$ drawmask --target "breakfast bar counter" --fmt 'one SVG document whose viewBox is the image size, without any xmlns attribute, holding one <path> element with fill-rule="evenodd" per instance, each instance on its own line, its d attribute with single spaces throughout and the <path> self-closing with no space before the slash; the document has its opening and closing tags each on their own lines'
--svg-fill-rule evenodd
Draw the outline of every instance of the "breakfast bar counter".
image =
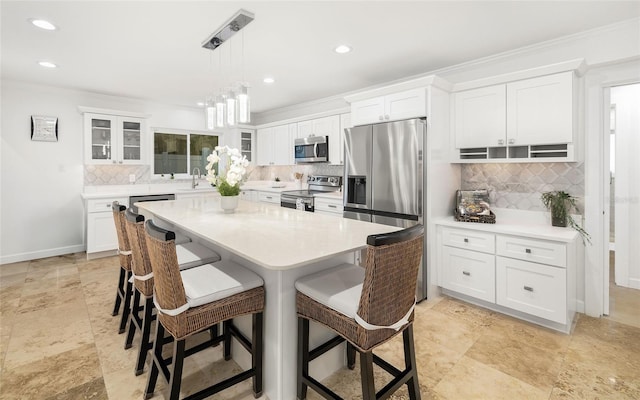
<svg viewBox="0 0 640 400">
<path fill-rule="evenodd" d="M 169 201 L 137 203 L 141 214 L 160 223 L 164 222 L 219 252 L 223 259 L 230 259 L 254 271 L 264 279 L 266 294 L 264 342 L 264 392 L 268 399 L 275 400 L 296 399 L 296 345 L 297 325 L 294 282 L 299 278 L 347 262 L 353 262 L 353 253 L 366 247 L 366 239 L 369 235 L 395 231 L 401 228 L 289 209 L 270 204 L 241 201 L 234 213 L 227 214 L 221 209 L 219 197 L 206 197 Z M 316 363 L 311 365 L 311 374 L 321 379 L 344 365 L 344 346 L 339 346 Z M 315 346 L 334 334 L 312 326 L 311 346 Z M 234 346 L 233 356 L 241 367 L 246 368 L 250 365 L 250 359 L 240 346 Z M 242 330 L 250 330 L 250 320 L 242 317 L 238 323 Z"/>
</svg>

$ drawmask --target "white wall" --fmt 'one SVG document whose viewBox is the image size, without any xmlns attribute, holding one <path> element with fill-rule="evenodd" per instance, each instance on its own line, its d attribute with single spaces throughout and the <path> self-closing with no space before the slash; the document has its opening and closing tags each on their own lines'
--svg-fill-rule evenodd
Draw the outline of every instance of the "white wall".
<svg viewBox="0 0 640 400">
<path fill-rule="evenodd" d="M 138 100 L 3 80 L 1 85 L 0 180 L 0 264 L 84 251 L 84 205 L 80 196 L 83 186 L 83 118 L 77 106 L 94 107 L 151 114 L 149 127 L 160 127 L 204 130 L 204 120 L 202 110 L 168 106 Z M 59 126 L 59 142 L 39 142 L 30 140 L 30 115 L 44 115 L 57 117 Z"/>
</svg>

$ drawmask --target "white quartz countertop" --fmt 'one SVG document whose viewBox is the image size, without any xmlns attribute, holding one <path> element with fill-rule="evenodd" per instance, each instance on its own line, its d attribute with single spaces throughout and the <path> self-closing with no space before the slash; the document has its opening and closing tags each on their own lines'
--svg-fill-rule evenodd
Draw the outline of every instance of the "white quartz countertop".
<svg viewBox="0 0 640 400">
<path fill-rule="evenodd" d="M 192 193 L 201 193 L 218 191 L 213 187 L 204 179 L 199 179 L 198 185 L 194 190 L 191 186 L 191 181 L 181 180 L 156 183 L 143 184 L 139 183 L 127 185 L 111 185 L 85 186 L 81 197 L 86 200 L 93 199 L 108 199 L 114 197 L 161 194 Z M 280 182 L 277 184 L 273 181 L 247 181 L 241 185 L 241 190 L 252 190 L 269 192 L 274 193 L 280 193 L 287 190 L 299 190 L 300 188 L 295 182 Z M 302 188 L 306 189 L 308 185 L 304 184 Z"/>
<path fill-rule="evenodd" d="M 139 208 L 146 216 L 150 213 L 170 223 L 190 234 L 199 237 L 268 269 L 275 270 L 287 270 L 355 251 L 366 247 L 366 237 L 373 234 L 393 232 L 401 228 L 295 210 L 272 204 L 251 202 L 240 200 L 239 206 L 234 214 L 225 214 L 220 207 L 220 197 L 199 197 L 171 201 L 138 203 Z"/>
<path fill-rule="evenodd" d="M 500 234 L 521 235 L 532 238 L 565 242 L 571 242 L 576 239 L 579 234 L 572 228 L 553 227 L 547 217 L 548 213 L 505 209 L 494 209 L 493 211 L 496 215 L 496 224 L 465 222 L 455 221 L 453 216 L 439 219 L 434 222 L 438 225 L 495 233 Z"/>
</svg>

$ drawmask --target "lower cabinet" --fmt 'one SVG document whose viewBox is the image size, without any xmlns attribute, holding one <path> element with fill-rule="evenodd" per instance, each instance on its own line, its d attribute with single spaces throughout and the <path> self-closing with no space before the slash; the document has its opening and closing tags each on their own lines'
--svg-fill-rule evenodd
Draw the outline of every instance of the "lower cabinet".
<svg viewBox="0 0 640 400">
<path fill-rule="evenodd" d="M 258 201 L 257 196 L 257 192 L 253 190 L 241 190 L 240 195 L 240 197 L 242 200 L 255 202 Z"/>
<path fill-rule="evenodd" d="M 341 217 L 343 216 L 343 208 L 342 199 L 332 199 L 320 197 L 315 197 L 314 202 L 314 212 L 320 214 Z"/>
<path fill-rule="evenodd" d="M 445 293 L 471 301 L 475 299 L 479 300 L 478 304 L 558 330 L 570 332 L 576 303 L 576 284 L 575 280 L 577 257 L 577 240 L 543 240 L 526 236 L 525 232 L 519 235 L 496 233 L 479 229 L 466 229 L 441 225 L 437 226 L 438 269 L 438 281 Z"/>
<path fill-rule="evenodd" d="M 118 240 L 111 206 L 113 201 L 117 201 L 123 205 L 128 206 L 128 197 L 116 198 L 87 200 L 86 206 L 87 216 L 86 248 L 87 258 L 95 258 L 101 256 L 96 253 L 105 252 L 111 252 L 102 256 L 113 255 L 118 248 Z"/>
<path fill-rule="evenodd" d="M 276 204 L 280 204 L 280 194 L 271 192 L 266 192 L 258 191 L 257 193 L 257 197 L 259 202 L 263 202 Z"/>
</svg>

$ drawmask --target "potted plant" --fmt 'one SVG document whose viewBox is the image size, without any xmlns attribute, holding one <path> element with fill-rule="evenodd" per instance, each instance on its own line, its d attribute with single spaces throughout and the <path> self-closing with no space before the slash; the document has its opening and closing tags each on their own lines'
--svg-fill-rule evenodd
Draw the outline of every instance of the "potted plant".
<svg viewBox="0 0 640 400">
<path fill-rule="evenodd" d="M 247 173 L 246 168 L 250 163 L 243 154 L 237 149 L 226 146 L 216 146 L 213 152 L 207 158 L 208 163 L 206 166 L 207 174 L 206 179 L 210 182 L 212 186 L 217 186 L 219 192 L 221 196 L 221 206 L 225 212 L 230 213 L 237 208 L 240 191 L 240 185 L 246 177 Z M 221 171 L 220 164 L 224 156 L 226 160 L 225 168 Z"/>
<path fill-rule="evenodd" d="M 541 198 L 543 204 L 551 214 L 552 226 L 565 227 L 570 226 L 581 234 L 582 238 L 590 243 L 590 235 L 571 217 L 571 211 L 579 212 L 577 204 L 577 199 L 564 191 L 551 191 L 542 193 Z"/>
</svg>

